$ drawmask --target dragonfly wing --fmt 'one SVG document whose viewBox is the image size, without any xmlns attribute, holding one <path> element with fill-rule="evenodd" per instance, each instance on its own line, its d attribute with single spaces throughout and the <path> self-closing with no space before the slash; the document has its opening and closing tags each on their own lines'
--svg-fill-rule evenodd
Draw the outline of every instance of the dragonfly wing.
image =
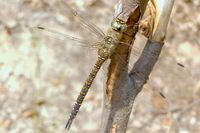
<svg viewBox="0 0 200 133">
<path fill-rule="evenodd" d="M 37 27 L 33 27 L 33 29 L 41 30 L 43 33 L 48 35 L 53 36 L 53 37 L 62 41 L 71 40 L 78 43 L 79 44 L 75 44 L 78 46 L 92 48 L 97 48 L 99 46 L 100 42 L 92 42 L 88 40 L 81 39 L 67 34 L 59 32 L 55 30 L 39 26 Z"/>
<path fill-rule="evenodd" d="M 139 58 L 140 54 L 141 56 L 142 48 L 137 48 L 136 46 L 132 46 L 131 51 L 131 57 L 138 58 Z M 173 65 L 175 65 L 175 68 L 185 68 L 185 65 L 180 62 L 179 63 L 175 57 L 171 57 L 176 59 L 173 60 Z M 119 47 L 128 47 L 131 45 L 123 42 L 122 42 L 118 41 Z M 164 56 L 161 52 L 160 58 L 159 56 L 158 62 L 159 60 L 163 60 L 164 57 L 165 59 L 166 60 L 171 60 L 168 58 L 170 58 L 168 54 L 168 57 Z M 145 54 L 142 55 L 144 56 L 155 56 L 153 54 L 147 53 Z"/>
<path fill-rule="evenodd" d="M 86 26 L 94 33 L 99 37 L 101 38 L 101 39 L 105 37 L 105 35 L 103 31 L 98 27 L 90 21 L 87 19 L 83 17 L 79 14 L 78 13 L 78 12 L 70 7 L 65 1 L 61 0 L 61 2 L 59 2 L 60 7 L 61 6 L 64 6 L 68 8 L 72 14 L 80 20 L 80 22 Z"/>
</svg>

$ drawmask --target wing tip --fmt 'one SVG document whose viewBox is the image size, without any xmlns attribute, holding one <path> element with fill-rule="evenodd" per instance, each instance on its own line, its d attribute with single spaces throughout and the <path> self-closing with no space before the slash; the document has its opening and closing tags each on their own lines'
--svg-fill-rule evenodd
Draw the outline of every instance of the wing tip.
<svg viewBox="0 0 200 133">
<path fill-rule="evenodd" d="M 44 30 L 46 28 L 39 26 L 36 27 L 39 29 Z"/>
</svg>

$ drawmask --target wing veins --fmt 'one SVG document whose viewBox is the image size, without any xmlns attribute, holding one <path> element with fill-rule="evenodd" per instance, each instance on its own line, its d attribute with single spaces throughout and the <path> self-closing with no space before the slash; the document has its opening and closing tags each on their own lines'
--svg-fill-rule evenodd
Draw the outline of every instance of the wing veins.
<svg viewBox="0 0 200 133">
<path fill-rule="evenodd" d="M 105 36 L 104 32 L 98 27 L 90 21 L 87 19 L 83 17 L 79 14 L 78 13 L 78 12 L 70 7 L 67 3 L 62 0 L 61 0 L 64 5 L 68 7 L 68 8 L 75 17 L 76 17 L 85 25 L 99 37 L 104 38 Z"/>
<path fill-rule="evenodd" d="M 46 28 L 44 27 L 39 26 L 37 27 L 36 28 L 44 32 L 51 33 L 49 34 L 59 35 L 63 37 L 64 37 L 64 39 L 58 38 L 55 37 L 55 38 L 60 40 L 63 41 L 66 39 L 69 39 L 78 43 L 80 44 L 76 44 L 77 46 L 88 47 L 93 48 L 97 48 L 99 46 L 100 42 L 91 42 L 78 38 L 75 37 L 70 35 L 59 32 L 55 30 Z M 81 45 L 84 44 L 86 45 Z"/>
</svg>

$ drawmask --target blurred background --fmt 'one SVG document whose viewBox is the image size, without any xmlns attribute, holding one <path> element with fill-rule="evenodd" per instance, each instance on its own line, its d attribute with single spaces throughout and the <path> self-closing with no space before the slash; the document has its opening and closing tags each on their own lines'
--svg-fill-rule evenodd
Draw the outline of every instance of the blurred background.
<svg viewBox="0 0 200 133">
<path fill-rule="evenodd" d="M 85 80 L 94 64 L 97 56 L 94 49 L 87 48 L 76 45 L 75 41 L 64 39 L 58 34 L 47 35 L 34 27 L 43 26 L 54 30 L 81 38 L 87 39 L 93 43 L 96 37 L 91 37 L 93 33 L 85 29 L 83 31 L 78 22 L 69 11 L 66 10 L 67 7 L 57 5 L 55 0 L 50 1 L 46 0 L 8 0 L 0 2 L 0 6 L 1 10 L 0 15 L 0 133 L 62 133 L 66 132 L 64 128 L 70 112 L 73 105 Z M 166 41 L 160 58 L 153 71 L 147 84 L 137 98 L 129 121 L 127 133 L 194 133 L 200 133 L 200 37 L 200 0 L 183 0 L 175 2 L 168 29 Z M 101 71 L 96 78 L 70 130 L 73 133 L 97 133 L 100 126 L 103 96 L 103 83 L 104 71 Z M 109 27 L 117 0 L 67 0 L 68 5 L 76 9 L 87 19 L 94 23 L 104 31 Z M 134 47 L 138 50 L 142 49 L 146 40 L 142 35 L 138 34 Z M 132 54 L 131 58 L 136 61 L 138 54 Z M 166 99 L 160 97 L 159 90 L 165 95 Z M 185 68 L 179 67 L 176 62 L 184 64 Z"/>
</svg>

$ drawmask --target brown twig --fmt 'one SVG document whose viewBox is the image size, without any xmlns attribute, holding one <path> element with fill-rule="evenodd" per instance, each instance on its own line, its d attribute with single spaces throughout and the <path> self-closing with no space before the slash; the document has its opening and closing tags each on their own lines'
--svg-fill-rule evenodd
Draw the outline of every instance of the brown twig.
<svg viewBox="0 0 200 133">
<path fill-rule="evenodd" d="M 132 89 L 133 85 L 131 79 L 128 74 L 127 67 L 127 63 L 122 62 L 124 61 L 128 61 L 129 56 L 131 47 L 138 29 L 138 25 L 140 18 L 142 18 L 143 12 L 144 14 L 145 7 L 148 1 L 146 0 L 134 0 L 132 1 L 120 0 L 116 7 L 117 7 L 115 13 L 119 13 L 114 15 L 126 22 L 127 22 L 128 27 L 127 31 L 123 34 L 121 40 L 119 41 L 129 44 L 129 46 L 121 48 L 121 47 L 117 48 L 117 52 L 120 56 L 121 54 L 120 60 L 117 55 L 113 55 L 111 58 L 111 62 L 109 66 L 108 75 L 104 96 L 104 100 L 103 115 L 101 125 L 101 132 L 104 133 L 122 133 L 126 131 L 127 125 L 132 108 L 133 100 L 133 94 L 135 94 L 137 89 Z M 130 88 L 131 85 L 131 90 Z"/>
</svg>

